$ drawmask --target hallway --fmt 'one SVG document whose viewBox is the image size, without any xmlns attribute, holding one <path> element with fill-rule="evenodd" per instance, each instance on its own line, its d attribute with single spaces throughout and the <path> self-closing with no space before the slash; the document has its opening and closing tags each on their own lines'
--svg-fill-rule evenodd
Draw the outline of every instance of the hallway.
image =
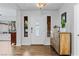
<svg viewBox="0 0 79 59">
<path fill-rule="evenodd" d="M 24 45 L 20 47 L 16 46 L 12 46 L 10 45 L 10 41 L 0 41 L 0 56 L 57 56 L 57 55 L 53 49 L 49 46 L 45 46 L 41 45 L 37 46 L 33 45 L 29 46 Z"/>
<path fill-rule="evenodd" d="M 4 4 L 0 4 L 0 34 L 1 32 L 0 39 L 1 37 L 0 42 L 0 55 L 11 56 L 57 56 L 57 55 L 54 50 L 49 46 L 51 45 L 59 54 L 60 55 L 66 55 L 70 56 L 75 55 L 79 55 L 76 51 L 79 51 L 79 47 L 78 41 L 79 43 L 79 29 L 78 25 L 79 25 L 78 15 L 79 11 L 78 12 L 79 8 L 79 5 L 77 5 L 74 3 L 70 4 L 72 3 L 47 3 L 46 7 L 43 10 L 38 8 L 36 4 L 34 3 L 10 3 L 12 4 L 6 3 L 2 3 Z M 16 46 L 11 46 L 11 44 L 16 44 Z M 34 44 L 44 44 L 42 45 L 32 45 Z M 8 41 L 11 40 L 11 42 Z M 18 46 L 21 45 L 23 46 Z M 77 44 L 78 44 L 77 46 L 76 44 Z"/>
</svg>

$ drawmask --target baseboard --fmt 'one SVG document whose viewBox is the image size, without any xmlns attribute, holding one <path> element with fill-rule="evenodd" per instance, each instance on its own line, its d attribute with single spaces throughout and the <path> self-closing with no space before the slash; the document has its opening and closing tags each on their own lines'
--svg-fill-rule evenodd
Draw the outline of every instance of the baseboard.
<svg viewBox="0 0 79 59">
<path fill-rule="evenodd" d="M 31 46 L 44 46 L 44 44 L 31 44 Z"/>
<path fill-rule="evenodd" d="M 0 40 L 1 41 L 12 41 L 10 40 Z"/>
<path fill-rule="evenodd" d="M 20 46 L 22 45 L 17 45 L 17 44 L 14 46 Z"/>
</svg>

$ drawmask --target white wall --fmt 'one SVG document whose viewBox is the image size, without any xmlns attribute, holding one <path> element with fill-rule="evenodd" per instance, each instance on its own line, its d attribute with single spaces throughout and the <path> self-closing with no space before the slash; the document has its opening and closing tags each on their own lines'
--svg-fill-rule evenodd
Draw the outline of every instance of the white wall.
<svg viewBox="0 0 79 59">
<path fill-rule="evenodd" d="M 79 4 L 76 4 L 74 7 L 74 55 L 79 56 L 79 35 L 78 37 L 79 31 Z"/>
<path fill-rule="evenodd" d="M 21 32 L 22 28 L 21 25 L 22 27 L 22 21 L 21 23 L 22 19 L 21 16 L 21 12 L 18 8 L 17 10 L 16 19 L 16 45 L 19 46 L 21 45 L 21 42 L 22 38 L 21 37 L 22 33 L 21 35 L 22 31 Z"/>
<path fill-rule="evenodd" d="M 74 17 L 73 19 L 74 15 L 74 11 L 73 4 L 64 4 L 60 10 L 59 9 L 59 13 L 60 17 L 59 15 L 60 19 L 60 20 L 61 21 L 61 14 L 65 12 L 67 13 L 67 17 L 66 30 L 68 32 L 73 32 L 73 24 L 74 26 L 73 22 L 74 23 L 73 21 Z M 60 23 L 61 26 L 61 22 Z"/>
<path fill-rule="evenodd" d="M 16 21 L 16 8 L 14 8 L 10 5 L 4 5 L 0 4 L 0 21 L 6 22 L 11 21 Z M 9 34 L 4 34 L 0 33 L 0 40 L 10 40 L 11 39 L 11 35 Z M 6 31 L 8 31 L 8 26 L 2 25 L 0 25 L 0 30 L 1 32 Z"/>
<path fill-rule="evenodd" d="M 66 32 L 71 32 L 72 36 L 71 40 L 72 39 L 71 41 L 73 43 L 71 44 L 72 48 L 71 47 L 72 53 L 73 56 L 74 52 L 74 48 L 75 50 L 74 46 L 75 42 L 74 44 L 74 6 L 73 8 L 74 4 L 69 4 L 67 3 L 66 5 L 65 3 L 59 11 L 59 16 L 60 22 L 61 20 L 61 14 L 65 12 L 67 13 L 67 19 L 66 28 Z M 61 26 L 61 22 L 60 23 Z"/>
<path fill-rule="evenodd" d="M 35 11 L 33 10 L 32 11 L 27 11 L 25 10 L 25 11 L 22 11 L 22 17 L 24 16 L 28 16 L 29 18 L 28 20 L 30 19 L 30 15 L 32 18 L 31 18 L 32 20 L 37 19 L 32 16 L 36 16 L 39 15 L 40 17 L 42 16 L 51 16 L 51 21 L 52 23 L 51 23 L 51 27 L 53 31 L 53 27 L 56 24 L 59 25 L 59 20 L 58 20 L 58 12 L 57 11 L 52 11 L 52 10 L 46 11 L 46 10 L 40 11 L 39 10 L 37 11 L 35 10 Z M 22 43 L 23 45 L 29 45 L 32 44 L 30 43 L 31 41 L 30 41 L 30 38 L 26 38 L 24 37 L 24 24 L 23 23 L 24 21 L 23 21 L 23 18 L 22 18 L 22 23 L 23 25 L 22 25 Z M 46 39 L 44 40 L 44 43 L 45 45 L 49 45 L 50 44 L 50 38 L 48 38 L 46 37 Z M 41 20 L 42 22 L 45 23 L 43 20 Z M 39 17 L 37 17 L 39 19 Z M 46 18 L 44 18 L 46 20 Z M 44 24 L 47 25 L 47 24 Z M 42 15 L 40 16 L 40 15 Z M 42 23 L 41 24 L 42 25 Z M 46 31 L 46 29 L 45 30 Z M 36 20 L 37 21 L 37 20 Z M 30 29 L 29 30 L 30 30 Z"/>
<path fill-rule="evenodd" d="M 9 7 L 9 5 L 6 7 L 0 6 L 0 15 L 1 13 L 0 20 L 10 21 L 15 20 L 16 20 L 16 9 L 12 8 Z"/>
</svg>

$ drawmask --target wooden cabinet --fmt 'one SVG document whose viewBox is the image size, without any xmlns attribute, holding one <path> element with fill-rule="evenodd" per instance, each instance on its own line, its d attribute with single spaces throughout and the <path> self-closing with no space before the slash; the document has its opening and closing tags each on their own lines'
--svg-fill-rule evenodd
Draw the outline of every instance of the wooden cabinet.
<svg viewBox="0 0 79 59">
<path fill-rule="evenodd" d="M 51 37 L 51 45 L 56 51 L 59 55 L 70 55 L 71 53 L 71 39 L 70 41 L 71 37 L 70 39 L 71 34 L 68 32 L 57 32 L 56 34 L 56 31 L 53 35 L 53 37 Z"/>
<path fill-rule="evenodd" d="M 70 33 L 66 32 L 61 32 L 60 35 L 60 55 L 70 55 L 70 35 L 71 37 Z"/>
<path fill-rule="evenodd" d="M 12 45 L 16 45 L 16 32 L 11 32 L 11 43 Z"/>
</svg>

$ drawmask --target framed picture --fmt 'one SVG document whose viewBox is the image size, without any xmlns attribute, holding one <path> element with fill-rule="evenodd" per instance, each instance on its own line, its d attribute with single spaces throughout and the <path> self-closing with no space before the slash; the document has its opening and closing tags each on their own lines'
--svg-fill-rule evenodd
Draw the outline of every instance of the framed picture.
<svg viewBox="0 0 79 59">
<path fill-rule="evenodd" d="M 68 13 L 65 12 L 61 14 L 61 20 L 65 20 L 65 22 L 67 22 L 66 17 L 67 19 L 66 14 Z"/>
<path fill-rule="evenodd" d="M 61 14 L 61 27 L 64 28 L 65 28 L 67 20 L 66 19 L 66 14 L 68 13 L 65 12 Z"/>
</svg>

